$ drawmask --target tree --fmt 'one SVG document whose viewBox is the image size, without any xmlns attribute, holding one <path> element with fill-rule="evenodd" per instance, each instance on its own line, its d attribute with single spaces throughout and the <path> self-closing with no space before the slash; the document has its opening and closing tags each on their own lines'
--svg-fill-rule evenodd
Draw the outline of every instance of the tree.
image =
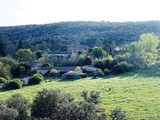
<svg viewBox="0 0 160 120">
<path fill-rule="evenodd" d="M 5 56 L 7 55 L 6 50 L 6 44 L 2 38 L 0 38 L 0 56 L 4 57 Z"/>
<path fill-rule="evenodd" d="M 104 112 L 99 110 L 101 109 L 96 106 L 97 103 L 98 105 L 100 98 L 99 93 L 97 92 L 91 92 L 89 96 L 86 94 L 88 96 L 82 95 L 84 98 L 85 96 L 84 101 L 78 102 L 72 101 L 74 100 L 72 96 L 69 94 L 64 94 L 59 90 L 54 90 L 50 89 L 50 90 L 45 89 L 43 90 L 38 92 L 37 96 L 36 96 L 34 101 L 33 101 L 31 114 L 33 118 L 37 118 L 38 119 L 43 118 L 47 118 L 53 120 L 99 120 L 100 116 L 101 117 L 101 119 L 103 114 L 103 119 L 100 120 L 105 120 L 106 118 L 103 113 Z"/>
<path fill-rule="evenodd" d="M 112 120 L 128 120 L 127 113 L 126 111 L 122 110 L 122 108 L 120 107 L 116 107 L 113 111 L 112 109 L 110 116 Z"/>
<path fill-rule="evenodd" d="M 89 56 L 87 56 L 84 60 L 84 65 L 92 65 L 93 61 L 93 58 Z"/>
<path fill-rule="evenodd" d="M 110 40 L 107 38 L 106 38 L 102 40 L 103 42 L 104 49 L 111 55 L 113 56 L 115 53 L 115 47 L 116 49 L 115 41 L 114 40 Z"/>
<path fill-rule="evenodd" d="M 16 119 L 18 115 L 18 111 L 16 109 L 10 108 L 7 106 L 6 102 L 0 101 L 0 119 L 3 120 L 15 120 Z"/>
<path fill-rule="evenodd" d="M 104 45 L 102 41 L 103 40 L 99 40 L 99 39 L 95 42 L 95 46 L 100 47 L 104 47 Z"/>
<path fill-rule="evenodd" d="M 30 62 L 35 60 L 35 54 L 29 49 L 21 49 L 17 51 L 16 54 L 16 59 L 20 62 Z"/>
<path fill-rule="evenodd" d="M 40 50 L 36 51 L 36 56 L 37 58 L 41 58 L 42 56 L 42 52 L 43 51 Z"/>
<path fill-rule="evenodd" d="M 18 114 L 18 117 L 17 115 L 16 120 L 30 120 L 28 119 L 29 117 L 29 110 L 28 112 L 30 105 L 29 107 L 29 103 L 27 99 L 20 94 L 15 94 L 13 95 L 6 101 L 8 108 L 13 108 L 11 109 L 17 110 Z"/>
<path fill-rule="evenodd" d="M 22 40 L 20 39 L 18 42 L 18 49 L 20 49 L 24 48 L 24 45 Z"/>
<path fill-rule="evenodd" d="M 46 42 L 42 42 L 41 45 L 40 43 L 38 49 L 44 51 L 49 51 L 49 47 L 48 49 Z"/>
<path fill-rule="evenodd" d="M 99 59 L 104 57 L 105 55 L 106 57 L 107 52 L 100 47 L 94 47 L 91 53 L 93 54 L 94 58 L 98 58 Z"/>
<path fill-rule="evenodd" d="M 43 75 L 42 75 L 38 73 L 36 73 L 36 75 L 35 73 L 31 79 L 29 79 L 28 84 L 30 85 L 34 85 L 39 84 L 44 80 Z"/>
<path fill-rule="evenodd" d="M 7 79 L 11 78 L 10 66 L 8 65 L 4 65 L 1 61 L 0 64 L 0 77 L 3 77 Z"/>
<path fill-rule="evenodd" d="M 136 62 L 136 64 L 138 64 L 142 67 L 146 67 L 147 65 L 152 63 L 155 62 L 158 56 L 158 49 L 157 49 L 159 44 L 159 40 L 160 41 L 158 37 L 154 34 L 153 33 L 149 33 L 147 34 L 142 34 L 140 37 L 139 41 L 137 42 L 131 43 L 128 47 L 128 49 L 131 53 L 132 62 Z"/>
<path fill-rule="evenodd" d="M 1 57 L 0 59 L 0 63 L 1 61 L 5 67 L 6 66 L 8 65 L 12 68 L 10 69 L 13 70 L 18 66 L 18 62 L 16 60 L 9 57 Z"/>
</svg>

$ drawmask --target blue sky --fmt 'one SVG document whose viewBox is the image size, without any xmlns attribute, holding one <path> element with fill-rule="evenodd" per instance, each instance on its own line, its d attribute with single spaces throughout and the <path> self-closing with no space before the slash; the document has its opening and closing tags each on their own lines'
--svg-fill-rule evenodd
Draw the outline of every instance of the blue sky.
<svg viewBox="0 0 160 120">
<path fill-rule="evenodd" d="M 126 21 L 137 21 L 156 20 L 160 20 L 160 15 L 159 13 L 160 9 L 159 5 L 160 1 L 158 0 L 0 0 L 0 26 L 20 25 L 31 24 L 41 24 L 57 22 L 66 21 L 78 21 L 82 20 L 89 21 L 121 21 L 119 22 Z"/>
</svg>

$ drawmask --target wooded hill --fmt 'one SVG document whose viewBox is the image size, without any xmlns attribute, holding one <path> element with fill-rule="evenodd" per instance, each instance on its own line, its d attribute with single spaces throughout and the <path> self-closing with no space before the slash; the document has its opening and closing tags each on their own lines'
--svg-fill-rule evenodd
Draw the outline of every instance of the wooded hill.
<svg viewBox="0 0 160 120">
<path fill-rule="evenodd" d="M 160 21 L 156 21 L 134 22 L 102 22 L 94 22 L 90 21 L 86 22 L 82 21 L 78 21 L 76 22 L 63 22 L 50 24 L 38 25 L 32 25 L 16 26 L 4 27 L 0 27 L 0 38 L 4 40 L 7 44 L 8 50 L 10 53 L 16 50 L 18 48 L 14 48 L 16 47 L 19 40 L 22 40 L 25 48 L 30 48 L 33 50 L 35 50 L 39 48 L 42 49 L 47 49 L 44 47 L 48 47 L 51 50 L 59 50 L 63 51 L 65 50 L 67 45 L 74 44 L 83 44 L 88 45 L 93 48 L 97 40 L 101 40 L 106 39 L 109 41 L 114 41 L 116 45 L 120 45 L 125 43 L 129 43 L 138 40 L 140 35 L 146 33 L 154 33 L 159 36 L 160 36 Z"/>
</svg>

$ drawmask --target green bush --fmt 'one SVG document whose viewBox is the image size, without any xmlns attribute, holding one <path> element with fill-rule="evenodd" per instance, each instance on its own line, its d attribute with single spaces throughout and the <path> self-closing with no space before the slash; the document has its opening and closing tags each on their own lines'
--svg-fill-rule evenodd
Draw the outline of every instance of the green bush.
<svg viewBox="0 0 160 120">
<path fill-rule="evenodd" d="M 2 77 L 0 77 L 0 84 L 6 82 L 6 79 Z"/>
<path fill-rule="evenodd" d="M 30 85 L 34 85 L 39 84 L 44 80 L 43 75 L 42 75 L 38 73 L 36 73 L 36 75 L 35 73 L 31 79 L 29 79 L 28 84 Z"/>
<path fill-rule="evenodd" d="M 22 81 L 19 79 L 14 79 L 12 80 L 4 86 L 4 89 L 18 89 L 22 88 Z"/>
<path fill-rule="evenodd" d="M 23 62 L 25 63 L 20 63 L 16 68 L 11 71 L 14 78 L 19 78 L 21 74 L 25 74 L 30 71 L 31 71 L 31 68 L 27 63 Z"/>
<path fill-rule="evenodd" d="M 40 91 L 35 98 L 34 102 L 33 100 L 32 110 L 32 114 L 31 112 L 32 116 L 33 116 L 37 118 L 51 117 L 53 113 L 54 114 L 58 114 L 59 105 L 62 105 L 70 101 L 72 101 L 72 98 L 69 98 L 64 95 L 58 90 L 49 90 L 45 89 L 41 91 Z"/>
<path fill-rule="evenodd" d="M 106 68 L 104 70 L 104 74 L 107 75 L 111 72 Z"/>
<path fill-rule="evenodd" d="M 100 70 L 97 70 L 95 71 L 93 76 L 94 78 L 97 77 L 103 77 L 104 76 L 104 72 L 103 71 L 99 69 Z"/>
<path fill-rule="evenodd" d="M 110 70 L 114 67 L 115 64 L 116 66 L 117 62 L 115 59 L 111 60 L 108 58 L 103 60 L 104 64 L 104 68 L 106 68 Z"/>
<path fill-rule="evenodd" d="M 20 63 L 18 67 L 18 68 L 22 66 L 24 67 L 26 71 L 30 71 L 31 69 L 30 65 L 28 65 L 28 64 L 24 62 L 25 63 Z"/>
<path fill-rule="evenodd" d="M 82 65 L 92 65 L 93 59 L 92 57 L 88 56 L 84 59 L 84 64 Z"/>
<path fill-rule="evenodd" d="M 85 101 L 77 102 L 72 101 L 75 100 L 69 95 L 71 94 L 63 94 L 58 90 L 49 90 L 45 89 L 39 92 L 38 93 L 34 101 L 33 102 L 31 114 L 33 119 L 39 119 L 46 118 L 47 120 L 51 119 L 49 120 L 98 120 L 100 115 L 102 119 L 102 117 L 100 110 L 98 113 L 98 109 L 94 103 L 94 101 L 90 102 Z M 103 115 L 103 119 L 100 120 L 105 120 L 105 115 Z M 94 94 L 93 97 L 97 95 L 98 94 Z"/>
<path fill-rule="evenodd" d="M 66 73 L 66 71 L 61 70 L 59 73 L 60 76 Z"/>
<path fill-rule="evenodd" d="M 103 70 L 104 68 L 104 61 L 102 60 L 96 60 L 98 59 L 94 60 L 94 66 Z"/>
<path fill-rule="evenodd" d="M 30 120 L 29 117 L 30 119 L 29 112 L 29 105 L 28 100 L 27 100 L 22 96 L 20 94 L 16 94 L 14 95 L 6 101 L 4 102 L 5 101 L 0 101 L 0 120 Z"/>
<path fill-rule="evenodd" d="M 52 65 L 48 63 L 46 63 L 41 66 L 43 67 L 50 67 Z"/>
<path fill-rule="evenodd" d="M 14 109 L 18 112 L 18 117 L 17 115 L 16 120 L 28 120 L 29 116 L 29 110 L 28 112 L 29 108 L 29 103 L 27 99 L 21 95 L 19 94 L 14 94 L 16 95 L 12 95 L 11 98 L 9 98 L 6 102 L 8 107 Z"/>
<path fill-rule="evenodd" d="M 12 108 L 8 108 L 8 107 L 6 103 L 7 102 L 0 101 L 0 119 L 3 120 L 16 120 L 16 119 L 18 115 L 18 114 L 17 110 Z"/>
<path fill-rule="evenodd" d="M 113 71 L 116 73 L 122 73 L 130 71 L 132 68 L 133 70 L 133 66 L 125 62 L 122 62 L 118 63 L 118 64 L 114 66 Z"/>
<path fill-rule="evenodd" d="M 51 69 L 49 73 L 52 74 L 54 74 L 58 72 L 56 69 Z"/>
<path fill-rule="evenodd" d="M 111 116 L 112 120 L 128 120 L 127 114 L 126 111 L 122 110 L 121 107 L 119 107 L 115 108 L 115 109 L 111 111 L 110 118 Z"/>
<path fill-rule="evenodd" d="M 77 65 L 82 66 L 84 65 L 84 62 L 85 58 L 81 56 L 78 58 L 78 62 Z"/>
<path fill-rule="evenodd" d="M 81 95 L 86 102 L 97 104 L 101 102 L 100 99 L 100 92 L 95 91 L 91 91 L 89 95 L 88 96 L 88 92 L 87 91 L 83 91 L 81 94 Z"/>
<path fill-rule="evenodd" d="M 81 72 L 81 68 L 79 66 L 75 68 L 75 71 L 80 72 Z"/>
</svg>

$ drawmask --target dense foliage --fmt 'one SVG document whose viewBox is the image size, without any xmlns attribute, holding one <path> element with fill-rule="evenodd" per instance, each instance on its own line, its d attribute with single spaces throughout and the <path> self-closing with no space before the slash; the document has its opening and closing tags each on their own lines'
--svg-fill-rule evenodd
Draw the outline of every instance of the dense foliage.
<svg viewBox="0 0 160 120">
<path fill-rule="evenodd" d="M 43 75 L 42 75 L 38 73 L 36 73 L 36 75 L 35 73 L 31 79 L 29 79 L 28 84 L 30 85 L 34 85 L 39 84 L 44 80 Z"/>
<path fill-rule="evenodd" d="M 58 90 L 49 90 L 45 89 L 42 91 L 40 91 L 33 102 L 31 115 L 36 118 L 46 118 L 60 120 L 65 120 L 63 119 L 70 120 L 92 120 L 98 120 L 99 117 L 102 116 L 101 114 L 97 112 L 98 109 L 95 104 L 96 103 L 98 103 L 94 101 L 98 101 L 100 97 L 98 93 L 98 97 L 96 92 L 92 92 L 90 96 L 92 97 L 88 97 L 87 100 L 80 102 L 76 102 L 72 101 L 75 100 L 68 94 L 63 94 Z M 104 117 L 102 120 L 106 119 L 105 118 L 105 115 Z M 95 96 L 97 97 L 94 97 Z"/>
<path fill-rule="evenodd" d="M 103 77 L 104 76 L 104 72 L 100 69 L 95 71 L 93 76 L 94 78 L 99 77 Z"/>
<path fill-rule="evenodd" d="M 148 33 L 154 33 L 159 36 L 160 27 L 159 29 L 159 21 L 147 21 L 145 22 L 125 22 L 121 23 L 115 22 L 65 22 L 49 24 L 41 25 L 30 25 L 22 26 L 4 27 L 0 27 L 0 37 L 5 41 L 7 49 L 6 48 L 7 53 L 12 54 L 13 54 L 20 48 L 31 48 L 31 50 L 48 50 L 48 48 L 55 51 L 60 50 L 64 51 L 66 50 L 66 46 L 71 44 L 71 43 L 75 44 L 79 42 L 82 44 L 90 45 L 88 46 L 93 47 L 96 45 L 100 45 L 98 44 L 101 43 L 105 46 L 107 51 L 111 54 L 113 52 L 112 47 L 114 44 L 119 45 L 125 43 L 129 43 L 138 40 L 138 39 L 141 34 Z M 111 47 L 106 47 L 109 46 Z"/>
<path fill-rule="evenodd" d="M 127 72 L 131 70 L 132 70 L 133 66 L 125 62 L 121 62 L 119 63 L 116 65 L 115 65 L 113 69 L 115 73 L 122 73 Z"/>
<path fill-rule="evenodd" d="M 22 81 L 19 79 L 14 79 L 10 81 L 9 82 L 4 84 L 4 89 L 20 89 L 22 86 Z"/>
<path fill-rule="evenodd" d="M 25 99 L 27 98 L 25 98 L 19 94 L 16 94 L 11 97 L 11 98 L 4 102 L 5 101 L 0 101 L 0 119 L 3 120 L 29 120 L 29 104 L 27 100 Z"/>
<path fill-rule="evenodd" d="M 89 94 L 87 91 L 83 91 L 81 95 L 84 99 L 80 101 L 74 101 L 74 98 L 69 94 L 65 94 L 60 91 L 61 90 L 48 89 L 44 89 L 40 91 L 39 91 L 35 97 L 35 98 L 32 103 L 29 103 L 29 102 L 26 98 L 19 94 L 15 94 L 5 101 L 0 101 L 0 119 L 3 120 L 105 120 L 109 118 L 109 117 L 113 119 L 114 120 L 123 120 L 121 119 L 127 120 L 127 116 L 126 112 L 119 107 L 118 107 L 111 111 L 111 114 L 105 114 L 105 110 L 97 105 L 101 102 L 100 97 L 100 92 L 95 91 L 91 91 Z"/>
<path fill-rule="evenodd" d="M 6 101 L 8 108 L 11 108 L 17 110 L 18 114 L 18 117 L 17 115 L 16 120 L 29 120 L 29 103 L 27 99 L 21 95 L 20 94 L 16 94 L 14 95 L 9 99 Z"/>
<path fill-rule="evenodd" d="M 0 77 L 0 84 L 6 82 L 6 79 L 2 77 Z"/>
<path fill-rule="evenodd" d="M 17 118 L 18 114 L 17 110 L 10 108 L 8 108 L 6 103 L 2 101 L 0 101 L 0 112 L 1 110 L 0 115 L 0 119 L 3 120 L 12 120 L 10 119 L 15 120 Z"/>
</svg>

